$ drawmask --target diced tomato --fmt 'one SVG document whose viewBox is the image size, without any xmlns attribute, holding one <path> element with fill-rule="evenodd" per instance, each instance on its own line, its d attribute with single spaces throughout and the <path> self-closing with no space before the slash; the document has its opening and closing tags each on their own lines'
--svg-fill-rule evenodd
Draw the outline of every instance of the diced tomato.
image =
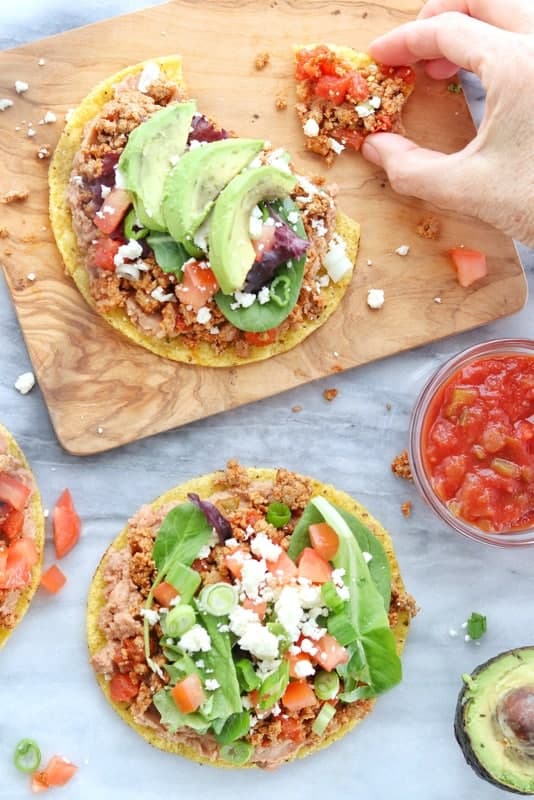
<svg viewBox="0 0 534 800">
<path fill-rule="evenodd" d="M 338 105 L 344 102 L 348 91 L 352 84 L 351 79 L 351 75 L 337 76 L 324 75 L 318 79 L 315 88 L 315 92 L 316 96 L 326 99 L 333 104 Z"/>
<path fill-rule="evenodd" d="M 228 569 L 235 578 L 240 579 L 241 577 L 242 569 L 245 558 L 250 555 L 241 546 L 232 550 L 229 554 L 224 557 L 225 564 Z"/>
<path fill-rule="evenodd" d="M 15 566 L 20 561 L 24 561 L 30 570 L 39 560 L 39 555 L 34 540 L 29 537 L 22 537 L 10 544 L 8 551 L 8 560 L 7 565 L 9 570 L 11 565 Z"/>
<path fill-rule="evenodd" d="M 321 45 L 310 50 L 306 49 L 299 50 L 296 54 L 296 76 L 297 80 L 303 80 L 317 78 L 324 74 L 336 74 L 336 67 L 335 56 L 326 46 Z"/>
<path fill-rule="evenodd" d="M 256 708 L 258 706 L 259 702 L 259 691 L 256 689 L 248 693 L 248 698 L 250 702 L 252 707 Z"/>
<path fill-rule="evenodd" d="M 66 582 L 66 577 L 57 565 L 51 565 L 43 574 L 41 578 L 41 586 L 49 592 L 55 594 L 59 592 L 62 589 Z"/>
<path fill-rule="evenodd" d="M 18 589 L 25 588 L 29 583 L 31 579 L 31 569 L 39 560 L 39 556 L 34 540 L 28 537 L 23 537 L 11 543 L 7 550 L 2 552 L 8 554 L 2 557 L 0 564 L 0 588 L 11 589 Z M 1 563 L 4 562 L 3 569 Z"/>
<path fill-rule="evenodd" d="M 0 530 L 8 540 L 18 537 L 22 532 L 24 521 L 24 512 L 13 508 L 4 519 L 0 526 Z"/>
<path fill-rule="evenodd" d="M 314 583 L 324 583 L 332 579 L 332 566 L 312 548 L 306 547 L 301 554 L 298 563 L 298 571 L 299 577 L 306 578 Z"/>
<path fill-rule="evenodd" d="M 416 74 L 413 68 L 409 66 L 396 66 L 380 65 L 380 70 L 385 76 L 390 77 L 397 78 L 409 84 L 415 83 L 416 78 Z"/>
<path fill-rule="evenodd" d="M 168 582 L 164 581 L 154 589 L 153 595 L 159 604 L 166 607 L 170 606 L 172 601 L 178 596 L 178 592 L 173 585 Z"/>
<path fill-rule="evenodd" d="M 454 248 L 449 251 L 456 270 L 459 284 L 464 288 L 481 279 L 487 275 L 487 266 L 485 254 L 479 251 L 462 248 Z"/>
<path fill-rule="evenodd" d="M 347 99 L 357 103 L 367 100 L 369 98 L 370 94 L 369 88 L 365 79 L 360 73 L 355 71 L 355 72 L 350 73 L 350 82 L 347 89 L 346 94 Z"/>
<path fill-rule="evenodd" d="M 317 699 L 311 686 L 304 680 L 297 680 L 290 682 L 282 698 L 283 705 L 290 711 L 297 711 L 316 704 Z"/>
<path fill-rule="evenodd" d="M 7 549 L 0 549 L 0 588 L 4 587 L 7 577 L 7 563 L 8 553 Z"/>
<path fill-rule="evenodd" d="M 204 306 L 213 296 L 218 290 L 219 286 L 213 271 L 202 262 L 191 259 L 184 264 L 182 282 L 176 287 L 175 291 L 184 305 L 190 305 L 194 310 L 198 310 Z"/>
<path fill-rule="evenodd" d="M 0 472 L 0 501 L 8 503 L 14 508 L 19 511 L 23 510 L 27 500 L 31 493 L 31 488 L 27 486 L 21 481 L 4 472 Z"/>
<path fill-rule="evenodd" d="M 316 642 L 317 652 L 310 656 L 310 659 L 318 664 L 324 669 L 329 672 L 336 668 L 340 664 L 346 663 L 349 658 L 349 653 L 334 637 L 329 634 L 325 634 L 321 639 Z"/>
<path fill-rule="evenodd" d="M 264 516 L 258 511 L 254 509 L 249 509 L 246 513 L 246 521 L 247 525 L 254 526 L 256 522 Z"/>
<path fill-rule="evenodd" d="M 291 678 L 298 678 L 300 677 L 296 669 L 297 665 L 301 662 L 306 661 L 310 662 L 310 658 L 309 654 L 302 652 L 295 655 L 288 652 L 286 655 L 286 657 L 289 663 L 289 673 Z"/>
<path fill-rule="evenodd" d="M 49 788 L 63 786 L 68 783 L 77 771 L 77 766 L 60 756 L 55 755 L 50 760 L 45 770 L 33 773 L 31 777 L 31 787 L 33 792 L 36 793 L 47 790 Z"/>
<path fill-rule="evenodd" d="M 312 547 L 325 561 L 329 561 L 333 559 L 337 552 L 339 545 L 339 539 L 337 533 L 326 523 L 317 523 L 309 526 L 309 533 Z"/>
<path fill-rule="evenodd" d="M 80 519 L 74 507 L 71 494 L 69 490 L 65 489 L 58 500 L 53 511 L 53 532 L 56 555 L 58 559 L 63 558 L 75 546 L 79 539 L 81 528 L 81 524 Z"/>
<path fill-rule="evenodd" d="M 344 145 L 356 151 L 360 150 L 365 137 L 363 134 L 356 130 L 351 130 L 347 128 L 336 128 L 331 131 L 332 138 Z"/>
<path fill-rule="evenodd" d="M 201 681 L 199 677 L 195 672 L 188 676 L 176 684 L 171 691 L 172 696 L 179 710 L 184 714 L 196 711 L 204 701 L 205 697 Z"/>
<path fill-rule="evenodd" d="M 258 238 L 251 240 L 256 254 L 256 261 L 261 261 L 264 255 L 272 249 L 276 230 L 274 225 L 269 225 L 263 224 L 261 234 Z"/>
<path fill-rule="evenodd" d="M 262 622 L 266 613 L 267 605 L 265 601 L 256 600 L 246 597 L 242 602 L 242 606 L 245 608 L 253 611 L 257 614 Z"/>
<path fill-rule="evenodd" d="M 102 238 L 97 241 L 93 253 L 93 262 L 95 266 L 101 269 L 114 272 L 116 268 L 114 261 L 114 258 L 118 251 L 121 245 L 121 241 L 108 238 Z"/>
<path fill-rule="evenodd" d="M 392 124 L 393 126 L 392 118 L 386 114 L 382 113 L 377 113 L 375 116 L 375 121 L 374 132 L 388 132 L 392 130 Z"/>
<path fill-rule="evenodd" d="M 128 702 L 137 696 L 139 689 L 139 683 L 137 679 L 126 674 L 116 673 L 111 679 L 109 686 L 111 699 L 116 702 Z"/>
<path fill-rule="evenodd" d="M 281 740 L 290 740 L 297 743 L 305 740 L 305 730 L 299 718 L 291 717 L 283 714 L 280 718 L 281 729 L 280 736 Z"/>
<path fill-rule="evenodd" d="M 130 195 L 126 190 L 122 189 L 114 188 L 104 200 L 100 209 L 93 219 L 94 224 L 105 234 L 111 234 L 118 227 L 132 203 Z"/>
<path fill-rule="evenodd" d="M 282 551 L 276 561 L 266 561 L 267 570 L 281 583 L 286 582 L 297 576 L 298 572 L 297 567 L 285 551 Z"/>
<path fill-rule="evenodd" d="M 255 332 L 245 331 L 245 339 L 247 343 L 253 346 L 265 346 L 273 343 L 276 341 L 279 329 L 276 327 L 263 332 Z"/>
</svg>

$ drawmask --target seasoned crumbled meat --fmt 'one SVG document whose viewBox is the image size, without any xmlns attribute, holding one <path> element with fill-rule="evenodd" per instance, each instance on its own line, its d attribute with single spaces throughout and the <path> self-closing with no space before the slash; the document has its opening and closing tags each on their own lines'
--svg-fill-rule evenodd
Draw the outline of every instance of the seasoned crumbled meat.
<svg viewBox="0 0 534 800">
<path fill-rule="evenodd" d="M 130 566 L 130 577 L 132 581 L 140 590 L 143 597 L 147 596 L 152 584 L 155 565 L 152 556 L 152 551 L 154 540 L 154 534 L 150 529 L 138 528 L 129 526 L 128 541 L 131 553 Z"/>
<path fill-rule="evenodd" d="M 395 610 L 408 612 L 411 618 L 416 616 L 418 612 L 418 608 L 415 600 L 405 589 L 399 590 L 397 586 L 393 586 L 392 590 L 390 608 Z"/>
<path fill-rule="evenodd" d="M 254 62 L 254 66 L 256 70 L 260 71 L 264 69 L 268 65 L 270 61 L 270 54 L 267 52 L 260 52 L 256 57 Z"/>
<path fill-rule="evenodd" d="M 0 203 L 7 204 L 23 201 L 27 199 L 29 195 L 29 191 L 25 189 L 21 190 L 11 190 L 6 192 L 0 196 Z"/>
<path fill-rule="evenodd" d="M 323 392 L 323 396 L 326 400 L 330 402 L 332 401 L 337 397 L 338 393 L 338 389 L 334 388 L 328 388 L 330 389 L 325 389 Z"/>
<path fill-rule="evenodd" d="M 291 410 L 293 413 L 298 413 L 302 411 L 302 406 L 298 405 L 296 405 L 292 407 Z"/>
<path fill-rule="evenodd" d="M 0 238 L 6 238 L 9 236 L 9 232 L 7 228 L 3 227 L 1 228 L 0 229 Z"/>
<path fill-rule="evenodd" d="M 237 461 L 232 459 L 228 461 L 228 463 L 219 483 L 229 488 L 235 487 L 248 488 L 251 481 L 245 468 L 241 467 Z"/>
<path fill-rule="evenodd" d="M 312 490 L 311 483 L 307 478 L 296 475 L 284 469 L 278 469 L 276 475 L 275 482 L 273 487 L 272 496 L 273 501 L 281 502 L 296 510 L 303 510 L 310 500 L 312 496 Z"/>
<path fill-rule="evenodd" d="M 403 516 L 407 518 L 411 516 L 412 510 L 412 505 L 411 501 L 406 501 L 401 505 L 401 509 Z"/>
<path fill-rule="evenodd" d="M 408 480 L 413 480 L 413 478 L 409 462 L 408 454 L 407 450 L 403 450 L 400 454 L 395 457 L 391 465 L 391 469 L 396 476 Z"/>
<path fill-rule="evenodd" d="M 281 111 L 286 110 L 288 105 L 288 101 L 285 92 L 279 92 L 275 99 L 275 106 L 276 110 Z"/>
<path fill-rule="evenodd" d="M 441 231 L 440 221 L 436 217 L 430 216 L 421 219 L 416 228 L 417 234 L 423 238 L 435 240 L 439 238 Z"/>
</svg>

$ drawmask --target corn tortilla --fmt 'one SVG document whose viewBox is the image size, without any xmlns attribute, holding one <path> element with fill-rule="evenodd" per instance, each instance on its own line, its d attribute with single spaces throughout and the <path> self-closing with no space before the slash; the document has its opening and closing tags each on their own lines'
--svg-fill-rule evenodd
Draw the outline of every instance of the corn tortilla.
<svg viewBox="0 0 534 800">
<path fill-rule="evenodd" d="M 392 588 L 400 592 L 404 587 L 390 536 L 380 523 L 369 514 L 365 508 L 346 493 L 311 478 L 314 496 L 320 495 L 358 517 L 382 543 L 390 565 Z M 133 719 L 127 704 L 111 700 L 109 684 L 102 675 L 97 674 L 96 678 L 106 698 L 124 721 L 153 746 L 159 749 L 182 756 L 199 763 L 226 768 L 237 768 L 223 760 L 210 760 L 182 743 L 174 742 L 148 727 L 141 725 Z M 106 639 L 98 624 L 99 615 L 105 604 L 103 566 L 108 551 L 106 551 L 94 575 L 89 591 L 87 607 L 87 634 L 89 650 L 91 657 L 106 644 Z M 210 496 L 215 490 L 216 477 L 221 473 L 211 473 L 187 482 L 165 493 L 152 503 L 153 509 L 172 502 L 179 503 L 187 500 L 188 493 L 196 493 L 202 498 Z M 356 718 L 317 743 L 300 749 L 296 754 L 290 757 L 288 761 L 307 756 L 330 745 L 354 728 L 361 720 Z M 393 629 L 398 655 L 403 651 L 410 624 L 409 611 L 399 610 L 397 623 Z M 264 468 L 246 470 L 251 480 L 273 481 L 277 470 Z M 127 546 L 127 526 L 108 548 L 120 550 Z M 242 768 L 259 768 L 254 764 L 245 764 Z"/>
<path fill-rule="evenodd" d="M 141 72 L 148 62 L 142 62 L 126 68 L 98 84 L 73 112 L 62 133 L 50 164 L 49 177 L 50 192 L 49 209 L 52 228 L 67 274 L 71 276 L 85 300 L 91 307 L 96 308 L 90 292 L 88 272 L 84 265 L 84 254 L 79 246 L 73 226 L 67 193 L 74 158 L 81 145 L 86 125 L 99 114 L 102 108 L 113 97 L 113 87 L 129 76 Z M 199 342 L 194 348 L 186 346 L 179 338 L 161 340 L 148 336 L 132 323 L 124 310 L 116 309 L 101 315 L 112 327 L 137 344 L 160 356 L 176 361 L 212 367 L 228 367 L 263 360 L 293 348 L 323 324 L 337 308 L 350 283 L 353 270 L 349 270 L 338 283 L 329 285 L 322 290 L 326 305 L 317 320 L 304 320 L 297 328 L 287 331 L 273 344 L 259 347 L 251 346 L 248 357 L 238 357 L 233 346 L 216 355 L 207 342 Z M 353 266 L 357 255 L 360 233 L 359 224 L 340 212 L 336 221 L 336 230 L 345 242 L 347 255 Z M 176 55 L 149 60 L 158 64 L 167 78 L 184 87 L 181 59 Z"/>
</svg>

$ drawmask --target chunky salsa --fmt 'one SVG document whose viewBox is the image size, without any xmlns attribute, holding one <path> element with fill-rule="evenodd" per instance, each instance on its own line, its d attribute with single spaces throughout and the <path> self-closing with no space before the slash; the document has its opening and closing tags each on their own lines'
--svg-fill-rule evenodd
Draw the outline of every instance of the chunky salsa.
<svg viewBox="0 0 534 800">
<path fill-rule="evenodd" d="M 479 358 L 455 372 L 433 398 L 424 421 L 422 437 L 422 451 L 426 474 L 437 496 L 446 503 L 451 512 L 487 532 L 507 532 L 524 530 L 534 524 L 534 355 L 510 354 Z"/>
</svg>

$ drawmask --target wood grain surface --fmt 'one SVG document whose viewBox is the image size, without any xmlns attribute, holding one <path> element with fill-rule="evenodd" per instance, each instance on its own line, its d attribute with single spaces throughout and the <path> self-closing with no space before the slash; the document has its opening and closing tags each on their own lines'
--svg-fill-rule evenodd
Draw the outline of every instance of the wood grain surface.
<svg viewBox="0 0 534 800">
<path fill-rule="evenodd" d="M 99 452 L 299 385 L 484 323 L 519 310 L 526 300 L 526 282 L 512 242 L 483 224 L 434 209 L 418 201 L 394 195 L 381 172 L 354 154 L 344 154 L 328 172 L 319 158 L 305 152 L 302 134 L 293 111 L 292 48 L 294 42 L 331 41 L 365 50 L 374 36 L 415 16 L 421 4 L 413 0 L 391 0 L 387 3 L 263 0 L 180 0 L 56 36 L 0 54 L 0 97 L 13 98 L 15 105 L 0 115 L 0 194 L 13 189 L 29 190 L 26 201 L 0 206 L 0 258 L 31 358 L 60 443 L 71 453 L 82 455 Z M 36 157 L 40 146 L 54 148 L 67 110 L 77 104 L 98 81 L 130 63 L 171 52 L 183 55 L 186 81 L 201 110 L 244 136 L 266 136 L 276 145 L 287 145 L 302 173 L 325 174 L 340 187 L 339 203 L 343 210 L 362 223 L 362 239 L 355 277 L 342 305 L 325 326 L 292 351 L 265 362 L 230 369 L 200 368 L 166 361 L 126 341 L 95 315 L 66 276 L 52 238 L 47 213 L 47 160 Z M 432 82 L 422 74 L 404 115 L 407 131 L 418 143 L 448 152 L 462 148 L 475 130 L 462 95 L 449 93 L 446 83 Z M 467 291 L 457 285 L 446 254 L 448 248 L 462 244 L 488 253 L 489 276 Z M 424 240 L 415 234 L 418 222 L 430 213 L 439 219 L 443 230 L 439 241 Z M 386 299 L 383 309 L 375 313 L 366 306 L 367 288 L 384 288 Z M 262 51 L 270 52 L 270 64 L 260 73 L 254 69 L 254 58 Z M 286 93 L 289 103 L 287 111 L 275 111 L 274 101 L 278 92 Z M 57 114 L 57 123 L 38 125 L 48 109 Z M 15 95 L 14 80 L 29 82 L 29 91 Z M 401 243 L 410 245 L 410 254 L 404 259 L 393 252 Z M 27 136 L 29 122 L 37 134 Z"/>
</svg>

